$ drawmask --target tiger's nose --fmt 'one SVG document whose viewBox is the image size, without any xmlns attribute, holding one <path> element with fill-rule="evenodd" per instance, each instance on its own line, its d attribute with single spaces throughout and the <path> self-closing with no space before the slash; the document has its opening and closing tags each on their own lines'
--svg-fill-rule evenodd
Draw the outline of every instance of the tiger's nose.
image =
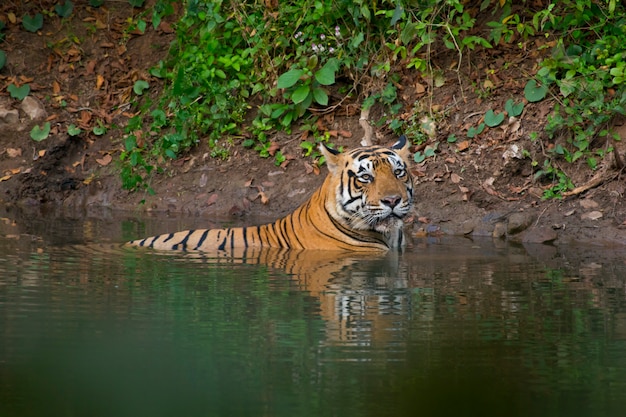
<svg viewBox="0 0 626 417">
<path fill-rule="evenodd" d="M 381 199 L 381 203 L 393 209 L 394 208 L 399 204 L 401 200 L 401 196 L 397 195 L 393 195 L 391 196 L 387 196 Z"/>
</svg>

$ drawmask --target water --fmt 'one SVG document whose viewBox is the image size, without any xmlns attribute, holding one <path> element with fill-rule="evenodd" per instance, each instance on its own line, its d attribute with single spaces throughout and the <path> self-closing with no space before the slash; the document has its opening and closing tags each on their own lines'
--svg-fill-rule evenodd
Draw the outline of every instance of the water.
<svg viewBox="0 0 626 417">
<path fill-rule="evenodd" d="M 336 253 L 264 251 L 235 259 L 124 249 L 112 244 L 143 234 L 188 227 L 184 219 L 131 221 L 120 218 L 59 220 L 42 217 L 25 220 L 4 218 L 0 229 L 0 416 L 572 416 L 622 416 L 626 407 L 626 252 L 597 248 L 516 247 L 499 242 L 456 238 L 417 240 L 406 253 L 363 257 Z"/>
</svg>

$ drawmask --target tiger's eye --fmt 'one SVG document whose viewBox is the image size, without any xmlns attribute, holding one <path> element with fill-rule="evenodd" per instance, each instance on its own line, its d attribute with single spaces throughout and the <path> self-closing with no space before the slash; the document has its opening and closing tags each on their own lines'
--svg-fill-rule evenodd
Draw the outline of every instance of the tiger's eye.
<svg viewBox="0 0 626 417">
<path fill-rule="evenodd" d="M 407 172 L 403 169 L 396 169 L 394 172 L 394 173 L 398 178 L 403 177 L 406 173 Z"/>
<path fill-rule="evenodd" d="M 362 175 L 358 177 L 359 181 L 363 182 L 365 183 L 370 182 L 373 180 L 373 176 L 369 174 L 362 174 Z"/>
</svg>

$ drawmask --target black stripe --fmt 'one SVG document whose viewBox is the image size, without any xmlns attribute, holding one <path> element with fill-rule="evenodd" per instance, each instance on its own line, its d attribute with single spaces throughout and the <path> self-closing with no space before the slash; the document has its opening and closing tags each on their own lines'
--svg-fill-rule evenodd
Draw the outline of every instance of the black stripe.
<svg viewBox="0 0 626 417">
<path fill-rule="evenodd" d="M 242 229 L 243 239 L 243 243 L 245 248 L 249 247 L 248 246 L 247 235 L 247 227 L 244 226 Z"/>
<path fill-rule="evenodd" d="M 163 240 L 163 244 L 164 243 L 173 238 L 174 236 L 173 232 L 172 234 L 171 232 L 165 240 Z M 155 239 L 159 237 L 163 236 L 165 235 L 158 235 L 160 236 L 156 236 Z M 153 242 L 154 244 L 154 241 Z"/>
<path fill-rule="evenodd" d="M 188 240 L 190 237 L 195 231 L 196 230 L 189 230 L 187 234 L 176 246 L 180 245 L 182 246 L 182 250 L 185 251 L 187 250 L 187 244 Z"/>
<path fill-rule="evenodd" d="M 195 248 L 194 249 L 194 250 L 198 250 L 205 240 L 208 235 L 209 231 L 208 229 L 204 231 Z"/>
<path fill-rule="evenodd" d="M 286 248 L 290 248 L 291 247 L 289 243 L 288 234 L 286 229 L 286 225 L 287 223 L 286 218 L 283 218 L 280 222 L 280 231 L 282 236 L 285 241 L 285 246 Z"/>
<path fill-rule="evenodd" d="M 154 236 L 151 241 L 149 245 L 148 246 L 148 247 L 153 248 L 154 248 L 154 244 L 156 241 L 160 236 Z M 145 242 L 148 239 L 144 239 Z"/>
<path fill-rule="evenodd" d="M 299 238 L 298 239 L 298 234 L 296 228 L 295 229 L 294 218 L 293 213 L 288 216 L 289 218 L 289 222 L 290 222 L 293 234 L 293 236 L 299 245 L 299 246 L 304 247 L 301 242 Z"/>
<path fill-rule="evenodd" d="M 218 246 L 218 250 L 224 251 L 225 250 L 226 240 L 227 242 L 227 237 L 225 237 L 221 244 Z"/>
<path fill-rule="evenodd" d="M 231 252 L 233 251 L 235 244 L 235 234 L 233 229 L 230 229 L 229 235 L 230 233 L 231 248 Z"/>
<path fill-rule="evenodd" d="M 387 247 L 389 247 L 387 243 L 379 232 L 374 231 L 370 231 L 367 235 L 350 229 L 346 227 L 342 224 L 337 221 L 328 211 L 324 204 L 324 208 L 329 218 L 335 227 L 341 232 L 347 236 L 358 241 L 368 243 L 378 243 L 382 244 Z"/>
</svg>

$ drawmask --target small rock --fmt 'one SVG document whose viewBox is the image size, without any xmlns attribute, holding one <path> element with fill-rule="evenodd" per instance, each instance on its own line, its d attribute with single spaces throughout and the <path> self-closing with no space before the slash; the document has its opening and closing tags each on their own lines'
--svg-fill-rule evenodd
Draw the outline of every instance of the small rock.
<svg viewBox="0 0 626 417">
<path fill-rule="evenodd" d="M 0 125 L 5 124 L 10 125 L 19 123 L 19 113 L 17 109 L 10 109 L 0 108 Z"/>
<path fill-rule="evenodd" d="M 23 100 L 21 104 L 21 108 L 27 115 L 31 120 L 42 120 L 46 118 L 47 114 L 43 106 L 40 101 L 35 98 L 31 96 L 26 96 Z"/>
<path fill-rule="evenodd" d="M 504 222 L 499 222 L 495 224 L 495 226 L 492 235 L 495 238 L 504 238 L 506 235 L 507 227 Z"/>
<path fill-rule="evenodd" d="M 507 233 L 510 234 L 514 234 L 519 233 L 528 228 L 532 224 L 533 220 L 533 215 L 526 213 L 514 213 L 509 216 L 508 220 Z"/>
<path fill-rule="evenodd" d="M 550 227 L 540 226 L 528 230 L 524 235 L 522 239 L 523 243 L 546 243 L 551 242 L 557 239 L 558 235 L 557 231 L 556 231 Z"/>
<path fill-rule="evenodd" d="M 597 220 L 603 217 L 603 214 L 599 211 L 590 211 L 592 212 L 588 212 L 581 215 L 581 220 Z"/>
<path fill-rule="evenodd" d="M 580 200 L 580 205 L 585 209 L 591 209 L 599 207 L 599 204 L 593 200 L 589 199 L 582 199 L 584 200 Z"/>
</svg>

